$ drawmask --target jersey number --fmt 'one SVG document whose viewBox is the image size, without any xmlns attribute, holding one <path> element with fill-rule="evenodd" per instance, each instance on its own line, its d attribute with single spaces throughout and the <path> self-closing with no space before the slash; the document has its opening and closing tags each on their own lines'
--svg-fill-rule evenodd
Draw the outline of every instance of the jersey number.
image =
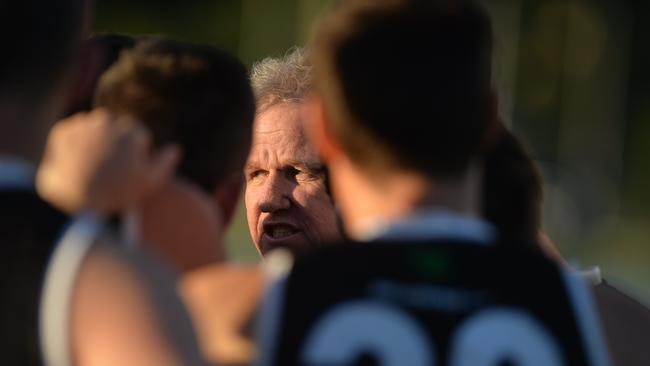
<svg viewBox="0 0 650 366">
<path fill-rule="evenodd" d="M 301 356 L 303 365 L 347 365 L 352 364 L 364 355 L 372 357 L 381 365 L 386 366 L 410 365 L 415 366 L 435 366 L 438 358 L 436 346 L 421 326 L 404 312 L 396 308 L 375 301 L 355 301 L 338 306 L 327 313 L 315 324 L 308 336 Z M 483 310 L 463 321 L 456 329 L 450 339 L 449 366 L 497 366 L 506 363 L 524 366 L 557 366 L 564 365 L 560 350 L 550 333 L 535 319 L 523 311 L 515 308 L 497 307 Z"/>
</svg>

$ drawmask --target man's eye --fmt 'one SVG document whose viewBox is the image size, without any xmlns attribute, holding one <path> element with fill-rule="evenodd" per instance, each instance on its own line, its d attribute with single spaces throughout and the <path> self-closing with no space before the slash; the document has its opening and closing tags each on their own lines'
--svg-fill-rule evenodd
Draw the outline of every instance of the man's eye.
<svg viewBox="0 0 650 366">
<path fill-rule="evenodd" d="M 296 175 L 296 179 L 299 181 L 313 181 L 317 180 L 321 178 L 321 175 L 317 173 L 310 170 L 299 170 Z"/>
<path fill-rule="evenodd" d="M 263 170 L 257 170 L 253 171 L 248 174 L 248 178 L 250 181 L 254 181 L 259 180 L 267 175 L 267 172 Z"/>
</svg>

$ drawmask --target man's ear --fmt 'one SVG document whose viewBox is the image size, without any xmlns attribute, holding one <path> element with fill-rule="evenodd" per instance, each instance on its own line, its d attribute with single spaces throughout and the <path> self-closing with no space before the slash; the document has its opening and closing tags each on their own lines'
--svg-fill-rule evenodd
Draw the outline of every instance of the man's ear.
<svg viewBox="0 0 650 366">
<path fill-rule="evenodd" d="M 237 174 L 237 176 L 219 185 L 213 192 L 213 196 L 216 200 L 216 203 L 220 209 L 222 214 L 224 228 L 227 228 L 235 214 L 239 201 L 241 193 L 243 180 L 242 174 Z"/>
<path fill-rule="evenodd" d="M 325 165 L 329 165 L 333 159 L 337 158 L 342 153 L 339 145 L 331 130 L 331 119 L 330 119 L 321 96 L 313 92 L 305 101 L 303 111 L 306 132 L 316 151 Z"/>
</svg>

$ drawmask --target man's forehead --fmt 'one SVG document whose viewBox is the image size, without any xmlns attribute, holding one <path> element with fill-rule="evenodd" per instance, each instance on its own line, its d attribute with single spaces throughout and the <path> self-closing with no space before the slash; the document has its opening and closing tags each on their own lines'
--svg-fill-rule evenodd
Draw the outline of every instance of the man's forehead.
<svg viewBox="0 0 650 366">
<path fill-rule="evenodd" d="M 268 142 L 260 142 L 252 146 L 252 150 L 248 160 L 248 164 L 267 164 L 274 161 L 278 164 L 284 165 L 295 166 L 305 165 L 309 166 L 321 163 L 316 153 L 306 139 L 301 141 L 291 140 Z"/>
<path fill-rule="evenodd" d="M 298 103 L 286 103 L 277 106 L 273 106 L 258 115 L 254 124 L 252 149 L 248 164 L 258 164 L 269 163 L 272 159 L 279 164 L 292 166 L 301 165 L 311 166 L 320 163 L 318 158 L 304 131 Z"/>
<path fill-rule="evenodd" d="M 253 133 L 253 148 L 261 146 L 270 145 L 275 148 L 280 149 L 289 149 L 302 150 L 310 148 L 308 140 L 301 125 L 294 123 L 283 124 L 272 122 L 268 123 L 262 122 L 255 126 Z"/>
<path fill-rule="evenodd" d="M 256 116 L 253 131 L 255 135 L 261 136 L 276 134 L 291 135 L 304 135 L 302 117 L 300 104 L 292 102 L 279 104 L 269 107 Z"/>
<path fill-rule="evenodd" d="M 282 143 L 286 145 L 290 145 L 305 144 L 307 139 L 304 132 L 300 126 L 294 125 L 279 126 L 275 124 L 269 124 L 261 123 L 253 129 L 253 144 L 278 143 Z"/>
</svg>

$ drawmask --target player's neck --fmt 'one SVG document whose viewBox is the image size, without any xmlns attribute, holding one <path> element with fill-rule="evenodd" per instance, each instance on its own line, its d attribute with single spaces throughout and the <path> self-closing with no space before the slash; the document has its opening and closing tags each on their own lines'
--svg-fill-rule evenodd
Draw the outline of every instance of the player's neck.
<svg viewBox="0 0 650 366">
<path fill-rule="evenodd" d="M 372 179 L 360 172 L 349 171 L 343 173 L 344 177 L 332 177 L 332 182 L 342 189 L 335 190 L 337 202 L 341 211 L 346 230 L 351 237 L 356 238 L 363 237 L 368 225 L 374 222 L 380 221 L 386 223 L 402 220 L 418 212 L 427 211 L 443 211 L 450 212 L 463 216 L 479 217 L 480 169 L 473 166 L 462 178 L 451 180 L 432 180 L 413 172 L 401 172 L 384 176 L 380 181 Z"/>
</svg>

